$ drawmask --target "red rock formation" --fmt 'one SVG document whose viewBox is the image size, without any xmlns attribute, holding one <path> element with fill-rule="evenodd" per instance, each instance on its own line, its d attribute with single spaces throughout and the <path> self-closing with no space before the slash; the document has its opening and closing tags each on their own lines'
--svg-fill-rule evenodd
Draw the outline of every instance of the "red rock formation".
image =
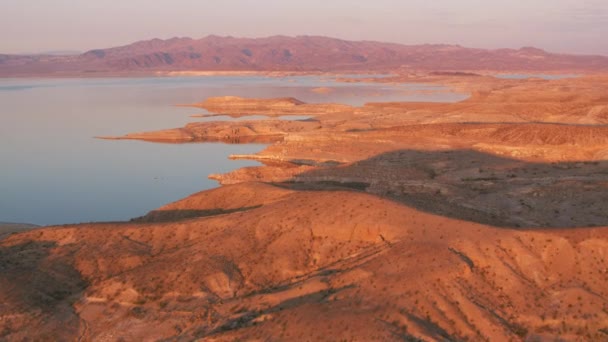
<svg viewBox="0 0 608 342">
<path fill-rule="evenodd" d="M 289 37 L 281 36 L 253 39 L 210 36 L 197 40 L 189 38 L 155 39 L 113 48 L 93 50 L 77 56 L 26 56 L 0 55 L 0 76 L 129 74 L 177 71 L 317 71 L 382 71 L 402 69 L 410 70 L 415 69 L 444 71 L 481 70 L 508 71 L 608 71 L 608 58 L 599 56 L 582 56 L 555 54 L 532 48 L 488 50 L 467 48 L 450 45 L 405 45 L 366 41 L 348 41 L 324 37 L 308 36 Z"/>
</svg>

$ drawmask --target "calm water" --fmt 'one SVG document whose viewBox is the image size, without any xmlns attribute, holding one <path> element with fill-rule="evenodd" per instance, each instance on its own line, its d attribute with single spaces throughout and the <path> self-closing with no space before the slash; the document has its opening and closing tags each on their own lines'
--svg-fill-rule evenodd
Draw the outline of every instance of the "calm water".
<svg viewBox="0 0 608 342">
<path fill-rule="evenodd" d="M 231 154 L 254 153 L 263 149 L 264 145 L 190 144 L 175 145 L 130 141 L 111 141 L 92 139 L 99 135 L 120 135 L 131 132 L 180 127 L 189 122 L 229 119 L 225 117 L 191 119 L 190 115 L 204 113 L 199 109 L 172 106 L 176 104 L 199 102 L 208 97 L 230 95 L 253 97 L 275 97 L 292 96 L 308 102 L 337 102 L 358 105 L 373 101 L 460 101 L 465 95 L 446 92 L 441 87 L 414 85 L 380 86 L 365 84 L 344 84 L 316 77 L 269 78 L 249 77 L 124 78 L 90 79 L 0 79 L 0 221 L 33 223 L 42 225 L 80 222 L 125 220 L 142 215 L 150 210 L 198 191 L 217 186 L 216 182 L 206 179 L 209 174 L 226 172 L 240 167 L 258 165 L 252 161 L 232 161 L 226 157 Z M 314 87 L 337 87 L 331 94 L 318 94 L 311 91 Z"/>
</svg>

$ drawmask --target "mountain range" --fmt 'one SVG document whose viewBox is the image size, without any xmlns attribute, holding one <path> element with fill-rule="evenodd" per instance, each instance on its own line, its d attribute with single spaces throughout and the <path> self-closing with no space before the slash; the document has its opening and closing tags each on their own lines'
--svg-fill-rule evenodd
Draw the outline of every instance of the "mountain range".
<svg viewBox="0 0 608 342">
<path fill-rule="evenodd" d="M 321 72 L 417 70 L 458 70 L 517 71 L 555 72 L 559 71 L 580 72 L 608 71 L 608 57 L 558 54 L 531 47 L 489 50 L 442 44 L 408 45 L 369 41 L 350 41 L 318 36 L 276 36 L 264 38 L 243 38 L 208 36 L 202 39 L 180 38 L 146 40 L 123 46 L 104 49 L 94 49 L 81 54 L 69 55 L 20 55 L 0 54 L 0 77 L 69 75 L 73 76 L 113 74 L 149 74 L 174 71 L 288 71 Z"/>
</svg>

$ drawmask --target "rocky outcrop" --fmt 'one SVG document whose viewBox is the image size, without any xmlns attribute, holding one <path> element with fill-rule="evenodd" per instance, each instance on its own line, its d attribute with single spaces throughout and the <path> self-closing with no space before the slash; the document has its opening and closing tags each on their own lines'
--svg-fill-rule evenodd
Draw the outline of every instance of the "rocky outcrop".
<svg viewBox="0 0 608 342">
<path fill-rule="evenodd" d="M 172 142 L 176 143 L 193 142 L 215 142 L 238 143 L 270 143 L 279 141 L 286 135 L 292 133 L 299 133 L 313 131 L 321 129 L 319 123 L 315 121 L 304 121 L 262 120 L 258 121 L 212 122 L 191 123 L 182 128 L 138 133 L 131 133 L 124 136 L 112 137 L 98 137 L 102 139 L 120 139 L 141 140 L 156 142 Z"/>
<path fill-rule="evenodd" d="M 257 114 L 269 116 L 304 115 L 312 115 L 316 116 L 321 115 L 339 112 L 348 112 L 354 110 L 351 106 L 339 104 L 307 104 L 294 98 L 260 99 L 247 98 L 228 96 L 226 97 L 216 97 L 210 98 L 200 103 L 190 105 L 190 106 L 202 108 L 212 113 L 232 116 L 236 117 Z"/>
</svg>

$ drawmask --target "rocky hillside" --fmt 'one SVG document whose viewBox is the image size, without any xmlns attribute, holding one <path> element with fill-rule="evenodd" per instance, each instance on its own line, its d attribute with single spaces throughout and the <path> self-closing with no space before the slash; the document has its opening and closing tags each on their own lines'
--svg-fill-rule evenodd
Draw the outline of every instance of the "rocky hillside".
<svg viewBox="0 0 608 342">
<path fill-rule="evenodd" d="M 348 41 L 324 37 L 303 36 L 293 37 L 278 36 L 255 39 L 245 39 L 229 37 L 209 36 L 201 39 L 175 38 L 165 40 L 157 39 L 142 41 L 119 47 L 92 50 L 80 55 L 64 56 L 38 55 L 32 56 L 0 55 L 0 76 L 67 75 L 153 73 L 160 71 L 360 71 L 385 71 L 398 69 L 451 70 L 485 70 L 504 71 L 508 70 L 563 71 L 608 71 L 608 57 L 596 56 L 581 56 L 554 54 L 534 48 L 487 50 L 466 48 L 455 45 L 417 45 L 413 46 L 369 41 Z"/>
</svg>

